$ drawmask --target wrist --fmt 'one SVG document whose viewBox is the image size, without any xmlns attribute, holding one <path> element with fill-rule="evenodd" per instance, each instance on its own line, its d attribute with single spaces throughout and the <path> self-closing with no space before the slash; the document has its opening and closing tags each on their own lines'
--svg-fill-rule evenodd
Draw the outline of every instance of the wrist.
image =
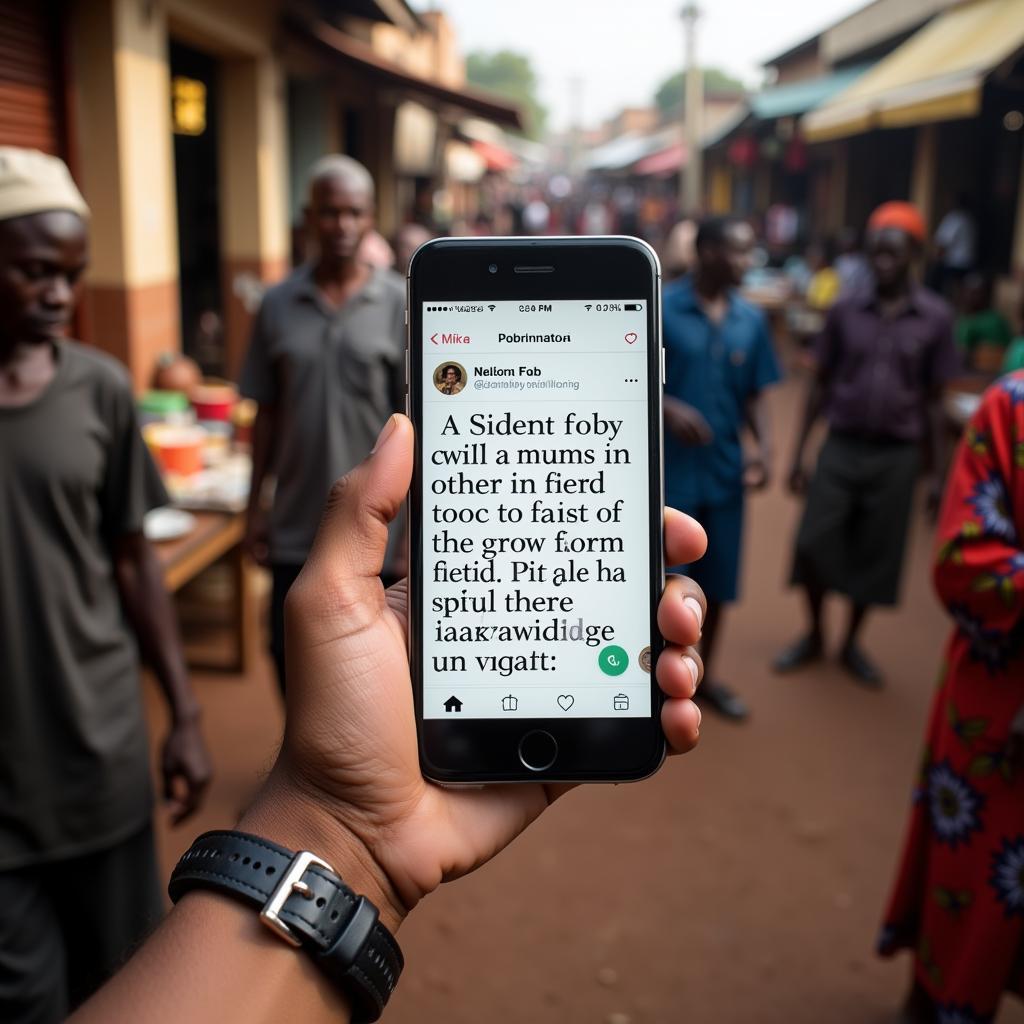
<svg viewBox="0 0 1024 1024">
<path fill-rule="evenodd" d="M 252 805 L 243 815 L 237 827 L 241 830 L 263 837 L 295 851 L 308 850 L 328 863 L 351 890 L 368 899 L 377 907 L 382 924 L 395 934 L 408 912 L 395 887 L 364 841 L 324 803 L 288 781 L 275 769 Z"/>
<path fill-rule="evenodd" d="M 192 726 L 198 725 L 202 716 L 202 710 L 200 704 L 192 697 L 173 700 L 170 709 L 172 728 Z"/>
</svg>

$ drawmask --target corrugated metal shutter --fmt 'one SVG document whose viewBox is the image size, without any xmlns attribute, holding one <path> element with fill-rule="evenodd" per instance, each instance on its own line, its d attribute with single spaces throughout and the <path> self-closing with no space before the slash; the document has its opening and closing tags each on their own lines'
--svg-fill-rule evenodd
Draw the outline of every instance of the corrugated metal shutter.
<svg viewBox="0 0 1024 1024">
<path fill-rule="evenodd" d="M 50 153 L 64 155 L 60 113 L 62 103 L 61 78 L 57 64 L 56 28 L 48 4 L 44 2 L 0 0 L 0 144 L 37 148 Z"/>
</svg>

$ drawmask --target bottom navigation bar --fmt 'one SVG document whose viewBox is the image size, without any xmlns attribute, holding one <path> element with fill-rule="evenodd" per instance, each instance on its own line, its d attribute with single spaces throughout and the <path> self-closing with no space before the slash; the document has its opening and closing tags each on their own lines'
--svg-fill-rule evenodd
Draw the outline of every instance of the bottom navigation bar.
<svg viewBox="0 0 1024 1024">
<path fill-rule="evenodd" d="M 549 689 L 532 686 L 518 690 L 514 687 L 468 686 L 462 687 L 455 684 L 449 689 L 433 687 L 424 691 L 424 717 L 433 719 L 460 716 L 464 718 L 480 718 L 644 717 L 650 715 L 650 690 L 648 685 L 566 687 Z"/>
</svg>

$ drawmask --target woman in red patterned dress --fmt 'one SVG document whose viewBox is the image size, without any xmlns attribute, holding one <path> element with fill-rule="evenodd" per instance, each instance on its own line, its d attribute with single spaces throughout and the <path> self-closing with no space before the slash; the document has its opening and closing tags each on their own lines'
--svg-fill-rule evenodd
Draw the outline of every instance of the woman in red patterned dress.
<svg viewBox="0 0 1024 1024">
<path fill-rule="evenodd" d="M 955 622 L 940 687 L 933 702 L 922 765 L 915 790 L 907 844 L 879 943 L 883 956 L 908 947 L 915 953 L 914 985 L 907 1006 L 907 1019 L 952 1024 L 991 1022 L 1005 989 L 1022 993 L 1024 916 L 1024 671 L 1024 372 L 1006 376 L 988 390 L 957 451 L 940 517 L 935 585 Z"/>
</svg>

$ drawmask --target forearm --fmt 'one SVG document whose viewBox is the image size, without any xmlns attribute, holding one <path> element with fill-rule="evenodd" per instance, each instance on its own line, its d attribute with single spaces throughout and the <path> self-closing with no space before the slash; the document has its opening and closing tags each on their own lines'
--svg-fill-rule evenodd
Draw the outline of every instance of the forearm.
<svg viewBox="0 0 1024 1024">
<path fill-rule="evenodd" d="M 747 406 L 747 425 L 758 446 L 761 458 L 766 464 L 771 462 L 773 454 L 773 438 L 770 417 L 765 393 L 759 393 L 751 398 Z"/>
<path fill-rule="evenodd" d="M 127 965 L 70 1019 L 78 1024 L 90 1024 L 115 1020 L 131 1020 L 139 1024 L 170 1024 L 185 1020 L 198 1024 L 228 1024 L 235 1021 L 256 1024 L 298 1019 L 309 1023 L 350 1020 L 347 1005 L 307 956 L 280 941 L 259 923 L 256 913 L 219 895 L 197 892 L 187 895 Z"/>
<path fill-rule="evenodd" d="M 71 1019 L 76 1024 L 128 1019 L 144 1024 L 174 1024 L 185 1020 L 199 1024 L 273 1024 L 284 1019 L 326 1024 L 350 1020 L 349 1008 L 342 994 L 324 976 L 305 952 L 288 945 L 261 924 L 256 911 L 221 895 L 196 891 L 185 896 L 130 962 Z M 238 827 L 295 850 L 308 849 L 328 862 L 352 890 L 369 898 L 379 910 L 382 923 L 394 934 L 405 915 L 369 854 L 340 823 L 300 797 L 284 794 L 273 775 L 252 809 L 244 815 Z"/>
<path fill-rule="evenodd" d="M 261 507 L 264 485 L 272 461 L 277 422 L 277 407 L 269 405 L 260 405 L 253 426 L 252 467 L 248 508 L 249 516 Z"/>
<path fill-rule="evenodd" d="M 797 435 L 792 462 L 795 467 L 801 464 L 806 443 L 823 407 L 825 391 L 825 383 L 820 376 L 816 376 L 810 385 L 803 411 Z"/>
<path fill-rule="evenodd" d="M 173 720 L 180 721 L 197 717 L 199 707 L 191 688 L 173 604 L 164 584 L 162 569 L 151 545 L 140 534 L 122 539 L 117 561 L 117 575 L 123 605 L 136 635 L 143 658 L 151 668 L 166 698 Z"/>
</svg>

